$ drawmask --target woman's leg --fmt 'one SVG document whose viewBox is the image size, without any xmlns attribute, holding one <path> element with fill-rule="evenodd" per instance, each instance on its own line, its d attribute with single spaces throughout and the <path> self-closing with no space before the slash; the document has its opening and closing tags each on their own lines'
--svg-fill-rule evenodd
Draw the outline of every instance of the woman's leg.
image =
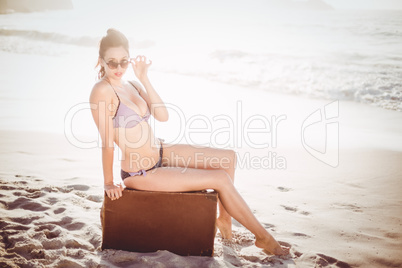
<svg viewBox="0 0 402 268">
<path fill-rule="evenodd" d="M 256 236 L 256 246 L 264 249 L 276 255 L 285 255 L 289 253 L 289 249 L 285 247 L 281 247 L 277 241 L 272 237 L 258 221 L 252 212 L 234 186 L 227 172 L 223 170 L 214 170 L 174 167 L 160 167 L 148 172 L 146 176 L 132 176 L 125 179 L 125 185 L 130 188 L 152 191 L 193 191 L 207 189 L 214 189 L 218 191 L 221 201 L 227 212 L 248 229 Z"/>
<path fill-rule="evenodd" d="M 183 167 L 203 169 L 218 169 L 226 171 L 229 175 L 233 184 L 234 180 L 237 156 L 235 151 L 230 149 L 213 148 L 205 146 L 182 144 L 171 144 L 163 142 L 163 166 Z M 232 238 L 232 223 L 230 214 L 226 210 L 219 197 L 218 203 L 219 207 L 219 216 L 217 219 L 217 226 L 221 233 L 223 238 L 230 239 Z"/>
</svg>

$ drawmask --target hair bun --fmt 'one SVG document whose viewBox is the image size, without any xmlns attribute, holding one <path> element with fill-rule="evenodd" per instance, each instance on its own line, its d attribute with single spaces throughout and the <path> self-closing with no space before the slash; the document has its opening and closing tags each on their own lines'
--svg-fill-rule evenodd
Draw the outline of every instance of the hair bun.
<svg viewBox="0 0 402 268">
<path fill-rule="evenodd" d="M 109 28 L 107 31 L 107 33 L 108 35 L 116 33 L 119 33 L 119 31 L 113 28 Z"/>
</svg>

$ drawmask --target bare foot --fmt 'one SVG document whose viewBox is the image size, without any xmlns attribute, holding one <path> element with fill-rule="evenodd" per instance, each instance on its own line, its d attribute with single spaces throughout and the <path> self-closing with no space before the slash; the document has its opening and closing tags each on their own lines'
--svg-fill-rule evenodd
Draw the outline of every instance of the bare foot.
<svg viewBox="0 0 402 268">
<path fill-rule="evenodd" d="M 271 237 L 264 239 L 258 240 L 260 239 L 256 239 L 255 244 L 257 247 L 262 248 L 274 255 L 285 255 L 289 254 L 289 247 L 281 246 L 271 235 Z"/>
<path fill-rule="evenodd" d="M 221 234 L 224 239 L 231 239 L 232 237 L 232 227 L 231 218 L 225 219 L 217 218 L 216 223 L 216 225 L 219 229 Z"/>
</svg>

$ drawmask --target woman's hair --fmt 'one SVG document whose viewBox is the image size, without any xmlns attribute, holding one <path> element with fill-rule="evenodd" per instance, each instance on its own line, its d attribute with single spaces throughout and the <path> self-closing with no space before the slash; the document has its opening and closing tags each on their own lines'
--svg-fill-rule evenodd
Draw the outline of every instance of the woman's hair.
<svg viewBox="0 0 402 268">
<path fill-rule="evenodd" d="M 107 31 L 107 35 L 103 37 L 102 38 L 99 43 L 99 57 L 100 59 L 104 58 L 105 54 L 105 53 L 109 48 L 114 47 L 118 47 L 122 46 L 129 54 L 129 43 L 127 38 L 119 31 L 113 28 L 109 28 Z M 102 65 L 98 73 L 98 79 L 102 78 L 105 74 L 105 71 L 103 66 Z M 97 66 L 96 64 L 95 68 L 99 65 L 100 65 L 98 60 Z"/>
</svg>

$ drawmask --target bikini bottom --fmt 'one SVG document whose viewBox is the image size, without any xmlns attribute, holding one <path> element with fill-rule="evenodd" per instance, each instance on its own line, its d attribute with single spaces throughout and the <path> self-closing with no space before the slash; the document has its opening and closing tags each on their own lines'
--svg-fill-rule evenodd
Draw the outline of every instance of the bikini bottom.
<svg viewBox="0 0 402 268">
<path fill-rule="evenodd" d="M 137 172 L 127 172 L 122 169 L 121 170 L 121 177 L 123 181 L 128 177 L 138 175 L 142 175 L 146 176 L 146 171 L 149 171 L 155 168 L 160 167 L 162 166 L 162 162 L 163 150 L 162 141 L 164 141 L 164 139 L 159 138 L 160 142 L 160 152 L 159 161 L 151 168 L 146 170 L 142 169 Z"/>
</svg>

